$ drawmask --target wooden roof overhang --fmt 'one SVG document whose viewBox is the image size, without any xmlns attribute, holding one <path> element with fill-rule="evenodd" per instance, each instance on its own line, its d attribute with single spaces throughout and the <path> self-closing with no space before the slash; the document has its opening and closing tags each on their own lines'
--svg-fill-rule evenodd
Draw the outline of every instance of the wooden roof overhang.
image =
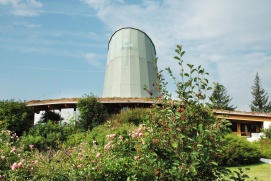
<svg viewBox="0 0 271 181">
<path fill-rule="evenodd" d="M 218 117 L 228 119 L 226 120 L 233 121 L 248 121 L 259 122 L 270 121 L 271 123 L 271 114 L 264 113 L 248 112 L 235 111 L 219 110 L 213 110 L 215 115 Z"/>
<path fill-rule="evenodd" d="M 35 112 L 50 110 L 59 110 L 67 108 L 72 108 L 76 109 L 77 108 L 78 98 L 63 98 L 61 99 L 38 100 L 34 100 L 27 102 L 27 106 L 29 106 L 33 108 Z M 148 107 L 153 104 L 155 104 L 155 100 L 148 98 L 97 98 L 99 102 L 100 102 L 110 110 L 112 110 L 116 108 L 129 107 Z"/>
</svg>

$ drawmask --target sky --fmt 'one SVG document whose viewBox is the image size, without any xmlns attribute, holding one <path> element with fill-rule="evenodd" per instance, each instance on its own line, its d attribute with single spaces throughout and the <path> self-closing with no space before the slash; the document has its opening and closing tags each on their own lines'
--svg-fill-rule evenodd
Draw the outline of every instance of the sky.
<svg viewBox="0 0 271 181">
<path fill-rule="evenodd" d="M 249 105 L 253 99 L 251 93 L 257 71 L 261 80 L 261 85 L 271 97 L 271 11 L 271 0 L 265 0 L 258 1 L 252 0 L 229 0 L 225 1 L 207 0 L 158 0 L 67 0 L 63 1 L 47 0 L 0 0 L 0 100 L 13 99 L 22 101 L 80 97 L 86 94 L 92 93 L 99 97 L 102 96 L 107 57 L 107 51 L 108 42 L 112 34 L 117 30 L 124 27 L 133 27 L 144 31 L 152 40 L 156 49 L 158 60 L 158 66 L 160 70 L 171 67 L 174 73 L 178 73 L 179 68 L 174 60 L 176 45 L 182 45 L 186 52 L 183 58 L 185 64 L 202 65 L 209 74 L 208 78 L 210 82 L 218 82 L 226 87 L 228 95 L 232 98 L 231 104 L 237 106 L 237 110 L 244 111 L 250 111 Z M 169 85 L 168 90 L 173 93 L 175 89 L 174 85 Z"/>
</svg>

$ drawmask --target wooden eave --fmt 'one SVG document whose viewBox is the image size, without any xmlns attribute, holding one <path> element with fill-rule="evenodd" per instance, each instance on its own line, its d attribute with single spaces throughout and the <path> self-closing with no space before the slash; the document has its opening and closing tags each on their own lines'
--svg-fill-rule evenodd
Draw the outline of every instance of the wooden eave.
<svg viewBox="0 0 271 181">
<path fill-rule="evenodd" d="M 271 123 L 271 114 L 260 113 L 250 112 L 233 111 L 221 110 L 213 110 L 215 115 L 218 117 L 227 119 L 228 120 L 245 121 L 250 121 L 259 122 L 270 121 Z"/>
</svg>

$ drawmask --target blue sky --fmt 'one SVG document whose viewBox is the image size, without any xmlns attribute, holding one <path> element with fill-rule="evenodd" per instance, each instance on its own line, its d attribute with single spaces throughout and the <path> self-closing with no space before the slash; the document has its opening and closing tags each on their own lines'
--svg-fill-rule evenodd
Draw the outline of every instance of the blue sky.
<svg viewBox="0 0 271 181">
<path fill-rule="evenodd" d="M 271 1 L 267 0 L 256 1 L 252 0 L 230 0 L 226 1 L 204 0 L 199 1 L 179 0 L 162 0 L 158 1 L 146 0 L 139 1 L 135 0 L 67 0 L 63 1 L 45 0 L 0 0 L 0 99 L 32 100 L 37 99 L 53 99 L 65 97 L 80 97 L 91 92 L 102 97 L 106 61 L 107 57 L 107 46 L 110 36 L 118 29 L 124 27 L 134 27 L 146 32 L 155 44 L 159 63 L 159 69 L 163 69 L 169 66 L 177 73 L 178 68 L 172 58 L 175 56 L 174 49 L 177 44 L 182 44 L 186 53 L 184 57 L 184 62 L 202 66 L 211 74 L 208 78 L 212 82 L 218 82 L 226 87 L 229 95 L 233 98 L 232 104 L 236 105 L 238 110 L 249 111 L 249 105 L 252 101 L 251 90 L 256 73 L 258 72 L 265 90 L 271 97 L 271 20 Z M 169 86 L 169 91 L 174 92 L 174 86 Z"/>
</svg>

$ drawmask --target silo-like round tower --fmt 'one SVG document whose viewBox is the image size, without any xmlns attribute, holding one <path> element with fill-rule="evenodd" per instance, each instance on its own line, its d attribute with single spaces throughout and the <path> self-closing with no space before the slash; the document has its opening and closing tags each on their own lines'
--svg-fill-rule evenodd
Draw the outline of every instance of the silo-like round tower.
<svg viewBox="0 0 271 181">
<path fill-rule="evenodd" d="M 134 28 L 127 27 L 117 30 L 111 37 L 108 44 L 108 55 L 104 85 L 103 97 L 135 97 L 139 98 L 150 97 L 150 96 L 144 89 L 145 85 L 150 89 L 152 93 L 152 97 L 158 96 L 158 92 L 154 88 L 153 83 L 155 83 L 157 79 L 156 77 L 157 73 L 157 67 L 154 61 L 156 54 L 155 47 L 152 41 L 145 32 Z"/>
</svg>

